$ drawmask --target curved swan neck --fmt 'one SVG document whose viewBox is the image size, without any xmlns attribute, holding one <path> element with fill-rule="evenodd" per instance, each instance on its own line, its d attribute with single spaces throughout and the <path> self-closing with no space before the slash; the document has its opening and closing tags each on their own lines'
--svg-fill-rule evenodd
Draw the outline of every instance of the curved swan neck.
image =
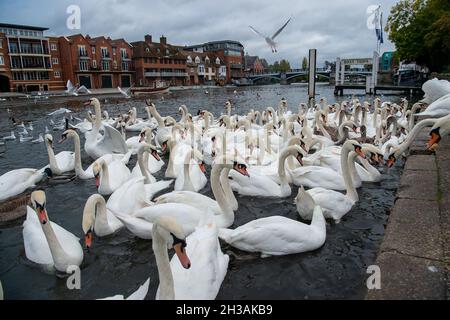
<svg viewBox="0 0 450 320">
<path fill-rule="evenodd" d="M 102 120 L 101 107 L 99 103 L 100 102 L 95 102 L 94 104 L 95 115 L 94 128 L 97 133 L 100 129 Z"/>
<path fill-rule="evenodd" d="M 48 244 L 54 261 L 56 266 L 61 265 L 59 266 L 64 265 L 64 261 L 68 260 L 67 259 L 67 254 L 62 247 L 51 225 L 50 219 L 46 224 L 41 224 L 42 228 Z"/>
<path fill-rule="evenodd" d="M 350 173 L 349 160 L 349 156 L 351 143 L 349 143 L 349 139 L 344 145 L 342 148 L 341 153 L 341 167 L 342 173 L 346 187 L 347 192 L 346 195 L 356 202 L 359 199 L 358 194 L 354 186 Z"/>
<path fill-rule="evenodd" d="M 424 119 L 416 124 L 412 130 L 411 130 L 406 139 L 399 147 L 398 151 L 396 153 L 400 154 L 406 151 L 410 146 L 416 137 L 420 132 L 423 128 L 431 126 L 433 126 L 437 120 L 438 119 Z"/>
<path fill-rule="evenodd" d="M 101 169 L 100 178 L 100 183 L 104 188 L 109 190 L 110 189 L 109 176 L 109 170 L 108 166 L 104 160 L 100 160 Z"/>
<path fill-rule="evenodd" d="M 59 169 L 55 156 L 54 151 L 49 142 L 46 138 L 45 141 L 45 142 L 48 154 L 50 167 L 53 173 L 58 174 L 60 173 L 60 169 Z"/>
<path fill-rule="evenodd" d="M 81 158 L 80 141 L 79 135 L 75 132 L 72 136 L 74 142 L 75 162 L 75 172 L 78 177 L 83 178 L 87 178 L 88 174 L 83 170 L 81 162 Z"/>
<path fill-rule="evenodd" d="M 138 162 L 139 168 L 141 172 L 142 176 L 146 177 L 145 178 L 144 184 L 151 184 L 154 179 L 154 178 L 149 172 L 147 166 L 148 168 L 148 158 L 146 159 L 144 159 L 144 151 L 142 147 L 138 152 Z"/>
<path fill-rule="evenodd" d="M 186 153 L 184 165 L 184 178 L 183 182 L 184 186 L 183 185 L 183 190 L 194 191 L 194 188 L 191 179 L 190 175 L 191 165 L 191 160 L 194 156 L 194 149 L 191 149 L 190 151 Z"/>
<path fill-rule="evenodd" d="M 215 198 L 221 209 L 223 214 L 221 216 L 226 220 L 227 224 L 231 225 L 234 220 L 234 213 L 227 201 L 220 182 L 220 176 L 222 171 L 226 168 L 232 169 L 232 165 L 223 163 L 221 164 L 214 164 L 211 174 L 211 187 Z"/>
<path fill-rule="evenodd" d="M 161 235 L 156 224 L 154 223 L 152 233 L 152 247 L 155 254 L 160 284 L 159 290 L 159 298 L 162 300 L 175 300 L 174 283 L 172 272 L 170 266 L 169 256 L 168 255 L 167 244 L 165 240 Z"/>
</svg>

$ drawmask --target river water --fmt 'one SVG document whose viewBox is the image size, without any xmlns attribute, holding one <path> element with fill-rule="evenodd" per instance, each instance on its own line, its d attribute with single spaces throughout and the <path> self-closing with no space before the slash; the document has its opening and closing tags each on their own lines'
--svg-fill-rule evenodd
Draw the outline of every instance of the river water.
<svg viewBox="0 0 450 320">
<path fill-rule="evenodd" d="M 363 299 L 366 293 L 367 267 L 373 264 L 383 236 L 389 211 L 394 202 L 401 170 L 398 166 L 388 170 L 382 167 L 382 180 L 378 183 L 365 183 L 358 191 L 361 199 L 339 224 L 329 223 L 327 227 L 327 240 L 323 247 L 313 252 L 262 259 L 258 256 L 239 251 L 222 243 L 222 250 L 231 255 L 228 271 L 217 299 Z M 67 290 L 66 279 L 45 273 L 37 266 L 26 259 L 23 242 L 22 229 L 23 218 L 6 225 L 0 226 L 0 279 L 3 285 L 6 299 L 94 299 L 120 294 L 127 296 L 134 291 L 150 277 L 150 287 L 147 299 L 154 299 L 159 281 L 155 258 L 152 251 L 151 242 L 138 239 L 125 229 L 111 236 L 103 238 L 94 238 L 93 250 L 86 252 L 81 268 L 81 290 Z M 276 106 L 282 97 L 287 98 L 289 109 L 296 110 L 299 102 L 307 102 L 307 86 L 287 86 L 274 85 L 257 87 L 208 89 L 209 95 L 202 90 L 178 91 L 152 98 L 162 116 L 170 115 L 179 120 L 178 107 L 185 103 L 194 115 L 198 109 L 208 109 L 217 117 L 222 112 L 225 101 L 231 99 L 237 113 L 246 114 L 250 109 L 261 110 L 269 106 Z M 93 180 L 76 180 L 66 184 L 45 185 L 49 218 L 82 239 L 81 221 L 84 204 L 88 197 L 97 191 Z M 61 98 L 36 101 L 0 102 L 0 136 L 8 136 L 13 129 L 7 108 L 20 120 L 33 121 L 33 134 L 35 138 L 44 131 L 45 126 L 51 128 L 47 114 L 61 107 L 69 107 L 77 117 L 84 118 L 86 113 L 81 103 L 82 98 L 69 102 Z M 293 203 L 298 190 L 295 186 L 289 199 L 265 199 L 237 196 L 239 206 L 233 228 L 258 218 L 279 214 L 299 221 L 299 216 Z M 0 158 L 0 175 L 17 168 L 41 168 L 49 163 L 44 144 L 21 143 L 17 140 L 7 142 L 6 151 Z M 102 106 L 114 116 L 119 111 L 124 112 L 133 106 L 137 107 L 140 117 L 146 117 L 143 100 L 127 100 L 110 97 L 101 97 Z M 334 97 L 332 87 L 326 85 L 317 85 L 318 97 L 326 97 L 330 104 L 350 97 Z M 72 142 L 67 142 L 61 145 L 55 144 L 55 153 L 65 150 L 72 150 Z M 213 197 L 209 183 L 201 194 Z M 382 100 L 399 101 L 399 96 L 386 96 Z M 83 168 L 93 161 L 83 155 Z M 54 140 L 58 140 L 62 131 L 53 131 Z M 156 176 L 158 180 L 163 178 L 165 167 Z M 360 99 L 373 99 L 362 95 Z"/>
</svg>

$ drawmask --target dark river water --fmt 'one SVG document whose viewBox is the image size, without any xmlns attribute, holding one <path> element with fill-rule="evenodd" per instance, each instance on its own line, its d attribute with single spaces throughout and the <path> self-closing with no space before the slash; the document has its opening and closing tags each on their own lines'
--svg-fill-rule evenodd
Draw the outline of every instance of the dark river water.
<svg viewBox="0 0 450 320">
<path fill-rule="evenodd" d="M 380 183 L 365 183 L 358 191 L 361 199 L 348 214 L 344 216 L 340 224 L 328 223 L 326 243 L 321 249 L 307 253 L 262 259 L 258 256 L 242 252 L 223 244 L 222 249 L 231 256 L 228 272 L 218 295 L 218 299 L 363 299 L 366 293 L 367 267 L 374 263 L 384 232 L 389 211 L 395 199 L 401 168 L 397 166 L 389 170 L 381 168 L 383 175 Z M 25 257 L 22 232 L 23 218 L 0 227 L 0 276 L 6 299 L 94 299 L 120 294 L 127 296 L 134 291 L 150 277 L 150 287 L 147 299 L 154 299 L 159 282 L 155 258 L 152 251 L 151 241 L 140 240 L 124 229 L 114 235 L 103 238 L 95 237 L 93 250 L 86 252 L 81 267 L 81 290 L 67 290 L 66 280 L 43 272 Z M 230 98 L 236 107 L 234 111 L 245 115 L 251 108 L 261 110 L 269 106 L 277 106 L 282 96 L 286 98 L 290 109 L 296 111 L 299 102 L 307 102 L 307 86 L 285 86 L 276 85 L 246 88 L 237 88 L 238 94 L 233 94 L 234 88 L 209 89 L 209 96 L 202 90 L 179 91 L 153 98 L 157 108 L 163 116 L 170 115 L 179 120 L 178 107 L 185 103 L 194 115 L 198 109 L 208 109 L 218 116 L 222 112 L 225 101 Z M 45 185 L 49 218 L 82 239 L 83 235 L 81 225 L 83 207 L 88 197 L 96 192 L 94 180 L 75 180 L 67 184 Z M 33 121 L 35 139 L 51 121 L 47 114 L 61 107 L 69 107 L 77 117 L 84 118 L 86 113 L 79 101 L 66 102 L 60 98 L 42 101 L 0 102 L 0 136 L 8 136 L 13 128 L 8 118 L 7 108 L 11 109 L 17 119 Z M 291 198 L 282 200 L 265 199 L 237 196 L 239 208 L 236 214 L 235 227 L 255 219 L 279 214 L 299 221 L 299 216 L 293 201 L 298 189 L 294 186 Z M 6 153 L 0 157 L 0 175 L 17 168 L 41 168 L 49 163 L 45 144 L 20 143 L 16 129 L 17 141 L 7 141 Z M 101 97 L 102 106 L 115 116 L 118 110 L 124 112 L 133 106 L 137 107 L 140 117 L 146 117 L 143 100 L 127 100 Z M 318 85 L 318 97 L 326 97 L 330 103 L 350 97 L 333 97 L 333 88 L 327 85 Z M 72 150 L 72 142 L 56 146 L 55 153 L 65 150 Z M 209 184 L 201 193 L 213 197 Z M 83 155 L 83 168 L 93 161 Z M 399 101 L 399 96 L 387 96 L 383 100 Z M 53 131 L 54 140 L 58 140 L 62 131 Z M 163 178 L 165 166 L 156 176 L 158 180 Z M 359 99 L 373 99 L 362 95 Z"/>
</svg>

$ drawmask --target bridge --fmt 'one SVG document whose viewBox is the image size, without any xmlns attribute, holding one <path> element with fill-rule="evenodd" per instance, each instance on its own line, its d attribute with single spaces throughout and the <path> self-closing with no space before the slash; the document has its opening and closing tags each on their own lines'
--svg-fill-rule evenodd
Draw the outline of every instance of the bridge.
<svg viewBox="0 0 450 320">
<path fill-rule="evenodd" d="M 309 75 L 309 70 L 297 69 L 292 69 L 286 72 L 272 72 L 252 74 L 247 75 L 245 78 L 252 81 L 257 81 L 263 79 L 272 79 L 279 80 L 282 82 L 286 82 L 297 77 L 301 76 L 305 76 Z M 331 69 L 323 68 L 316 68 L 316 75 L 320 75 L 326 78 L 330 78 L 331 74 Z"/>
</svg>

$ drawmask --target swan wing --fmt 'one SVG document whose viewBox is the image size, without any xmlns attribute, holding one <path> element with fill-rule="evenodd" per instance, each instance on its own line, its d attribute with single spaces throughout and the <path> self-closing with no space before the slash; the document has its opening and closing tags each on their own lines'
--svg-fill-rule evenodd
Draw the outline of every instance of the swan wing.
<svg viewBox="0 0 450 320">
<path fill-rule="evenodd" d="M 101 139 L 97 141 L 98 144 L 102 144 L 103 149 L 110 150 L 110 153 L 116 153 L 123 154 L 127 153 L 128 149 L 126 143 L 123 138 L 121 134 L 118 130 L 107 124 L 103 124 L 104 131 L 104 135 Z"/>
<path fill-rule="evenodd" d="M 148 292 L 150 282 L 150 278 L 148 278 L 145 283 L 138 288 L 134 293 L 129 296 L 126 300 L 144 300 Z"/>
<path fill-rule="evenodd" d="M 206 209 L 210 210 L 213 214 L 218 215 L 222 214 L 222 210 L 216 201 L 208 197 L 198 193 L 189 191 L 176 191 L 169 193 L 165 194 L 155 199 L 156 204 L 169 203 L 181 203 L 189 205 L 196 208 L 200 210 L 204 210 Z"/>
</svg>

